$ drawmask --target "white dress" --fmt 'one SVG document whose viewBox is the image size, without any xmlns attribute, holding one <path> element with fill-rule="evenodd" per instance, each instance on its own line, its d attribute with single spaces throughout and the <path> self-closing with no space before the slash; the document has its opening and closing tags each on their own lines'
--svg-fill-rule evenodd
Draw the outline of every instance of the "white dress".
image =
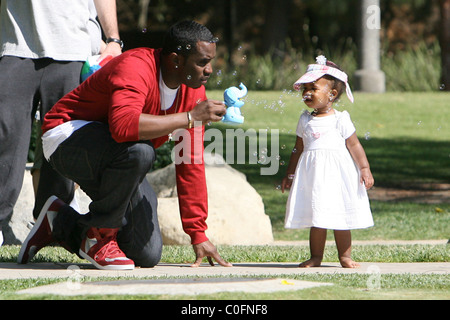
<svg viewBox="0 0 450 320">
<path fill-rule="evenodd" d="M 355 128 L 347 111 L 342 112 L 335 110 L 335 114 L 323 117 L 314 117 L 306 110 L 301 116 L 297 128 L 297 135 L 303 139 L 304 149 L 298 162 L 287 203 L 285 227 L 294 229 L 314 227 L 337 230 L 346 230 L 373 227 L 373 220 L 368 197 L 365 187 L 360 182 L 360 173 L 349 152 L 344 141 L 355 132 Z"/>
</svg>

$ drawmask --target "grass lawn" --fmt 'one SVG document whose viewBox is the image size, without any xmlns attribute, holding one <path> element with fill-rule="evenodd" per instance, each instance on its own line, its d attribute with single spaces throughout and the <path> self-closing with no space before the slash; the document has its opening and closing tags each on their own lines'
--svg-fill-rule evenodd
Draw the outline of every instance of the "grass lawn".
<svg viewBox="0 0 450 320">
<path fill-rule="evenodd" d="M 355 104 L 351 104 L 344 97 L 337 109 L 349 111 L 370 162 L 376 187 L 396 187 L 408 185 L 414 187 L 427 183 L 450 183 L 450 177 L 450 94 L 442 92 L 430 93 L 417 93 L 355 94 Z M 305 107 L 297 93 L 292 91 L 276 92 L 256 92 L 249 92 L 242 110 L 246 120 L 242 126 L 236 127 L 215 123 L 210 128 L 219 128 L 223 133 L 227 129 L 237 128 L 260 130 L 267 130 L 269 140 L 275 129 L 279 131 L 279 140 L 270 143 L 278 143 L 279 169 L 274 175 L 261 175 L 262 164 L 231 164 L 246 175 L 248 180 L 263 198 L 266 212 L 271 218 L 275 240 L 308 240 L 308 230 L 284 230 L 283 223 L 287 193 L 282 194 L 278 187 L 284 174 L 295 139 L 295 130 L 299 116 Z M 380 290 L 367 290 L 367 274 L 329 275 L 299 275 L 296 279 L 316 281 L 332 282 L 335 286 L 310 289 L 288 293 L 266 294 L 219 294 L 194 297 L 198 299 L 273 299 L 277 300 L 306 299 L 449 299 L 449 275 L 383 275 Z M 375 223 L 373 228 L 351 232 L 354 240 L 384 240 L 449 239 L 450 203 L 434 204 L 372 201 L 371 205 Z M 355 259 L 361 261 L 396 262 L 448 262 L 450 257 L 448 245 L 375 245 L 359 246 L 355 245 L 353 251 Z M 221 255 L 231 262 L 302 261 L 308 257 L 308 246 L 218 246 Z M 0 280 L 0 299 L 23 299 L 13 291 L 56 281 L 49 279 L 31 279 L 27 280 Z M 165 246 L 161 262 L 181 262 L 194 260 L 191 246 Z M 80 262 L 78 258 L 59 248 L 45 248 L 36 256 L 37 261 Z M 5 246 L 0 248 L 0 262 L 15 262 L 19 246 Z M 327 246 L 324 261 L 337 261 L 336 248 Z M 174 297 L 155 296 L 135 297 L 119 296 L 118 299 L 174 299 Z M 211 91 L 208 98 L 223 100 L 221 91 Z M 268 152 L 258 149 L 258 156 Z M 192 299 L 192 297 L 176 297 L 180 299 Z M 328 233 L 332 240 L 332 232 Z"/>
<path fill-rule="evenodd" d="M 355 93 L 355 104 L 351 104 L 345 97 L 336 109 L 349 111 L 356 128 L 357 133 L 368 157 L 375 180 L 375 187 L 415 187 L 428 183 L 450 183 L 450 116 L 450 93 L 438 92 L 436 93 L 393 93 L 377 94 Z M 293 90 L 283 92 L 250 92 L 245 99 L 246 103 L 242 109 L 246 122 L 241 126 L 244 130 L 253 129 L 258 132 L 262 129 L 279 131 L 279 171 L 273 175 L 261 175 L 261 164 L 232 164 L 235 168 L 246 174 L 248 180 L 264 199 L 266 212 L 271 218 L 275 239 L 284 240 L 307 240 L 309 234 L 309 230 L 286 230 L 283 226 L 287 192 L 283 194 L 278 187 L 284 175 L 295 140 L 295 131 L 299 116 L 306 107 L 301 100 L 300 95 Z M 434 204 L 426 204 L 371 201 L 375 223 L 375 227 L 364 230 L 355 230 L 352 234 L 354 239 L 362 240 L 391 239 L 445 239 L 450 237 L 450 203 Z M 208 95 L 214 99 L 221 99 L 221 92 L 213 92 Z M 222 124 L 212 124 L 222 130 L 233 128 Z M 429 111 L 430 106 L 439 112 Z"/>
</svg>

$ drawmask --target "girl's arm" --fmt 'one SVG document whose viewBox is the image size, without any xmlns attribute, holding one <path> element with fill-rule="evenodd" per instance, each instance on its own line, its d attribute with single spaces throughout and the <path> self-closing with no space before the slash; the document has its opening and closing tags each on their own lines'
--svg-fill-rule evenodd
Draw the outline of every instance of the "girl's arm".
<svg viewBox="0 0 450 320">
<path fill-rule="evenodd" d="M 357 137 L 355 132 L 346 140 L 346 145 L 353 159 L 357 165 L 360 170 L 361 178 L 360 182 L 365 184 L 366 189 L 370 189 L 374 184 L 374 179 L 371 172 L 369 163 L 364 150 Z"/>
<path fill-rule="evenodd" d="M 292 184 L 294 174 L 300 157 L 303 151 L 304 146 L 303 145 L 303 139 L 297 136 L 295 146 L 292 153 L 291 154 L 286 174 L 287 175 L 283 178 L 281 186 L 281 190 L 283 193 L 286 188 L 290 188 Z"/>
</svg>

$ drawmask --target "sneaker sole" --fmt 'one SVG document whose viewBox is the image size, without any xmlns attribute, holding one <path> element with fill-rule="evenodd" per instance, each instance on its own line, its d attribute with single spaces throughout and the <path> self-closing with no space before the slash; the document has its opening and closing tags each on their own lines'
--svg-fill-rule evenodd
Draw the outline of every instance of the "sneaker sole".
<svg viewBox="0 0 450 320">
<path fill-rule="evenodd" d="M 103 270 L 132 270 L 136 267 L 135 266 L 134 264 L 124 265 L 101 265 L 99 264 L 86 253 L 82 250 L 80 248 L 79 253 L 79 255 L 90 262 L 97 268 Z"/>
<path fill-rule="evenodd" d="M 39 250 L 34 246 L 28 247 L 28 243 L 33 237 L 37 231 L 40 227 L 46 215 L 46 213 L 53 202 L 58 199 L 56 196 L 51 196 L 46 202 L 43 207 L 39 215 L 37 220 L 34 225 L 27 237 L 23 243 L 21 248 L 19 254 L 17 261 L 20 264 L 25 264 L 29 262 L 35 255 Z M 24 262 L 24 256 L 28 251 L 28 257 Z"/>
</svg>

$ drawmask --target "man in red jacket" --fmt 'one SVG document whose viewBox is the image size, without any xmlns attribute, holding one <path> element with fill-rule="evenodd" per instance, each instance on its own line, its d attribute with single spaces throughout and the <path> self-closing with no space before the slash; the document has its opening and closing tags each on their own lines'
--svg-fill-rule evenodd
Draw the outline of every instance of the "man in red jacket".
<svg viewBox="0 0 450 320">
<path fill-rule="evenodd" d="M 79 184 L 92 200 L 87 214 L 82 215 L 56 197 L 46 194 L 48 199 L 37 219 L 34 227 L 23 244 L 18 259 L 18 263 L 26 263 L 43 247 L 56 241 L 69 250 L 88 260 L 101 269 L 133 269 L 135 265 L 152 268 L 160 261 L 162 244 L 157 215 L 157 200 L 154 192 L 145 178 L 155 159 L 155 149 L 165 142 L 175 129 L 188 129 L 189 135 L 183 134 L 186 153 L 190 151 L 190 157 L 183 156 L 183 161 L 176 161 L 177 187 L 183 229 L 190 236 L 197 261 L 191 266 L 198 266 L 205 256 L 212 266 L 212 257 L 223 266 L 232 266 L 221 258 L 215 247 L 205 236 L 207 212 L 207 194 L 203 156 L 203 144 L 204 124 L 213 121 L 220 121 L 227 109 L 222 101 L 207 100 L 204 85 L 212 73 L 211 61 L 215 57 L 217 40 L 206 27 L 194 22 L 185 21 L 172 26 L 168 32 L 162 49 L 140 48 L 129 50 L 109 62 L 80 85 L 61 99 L 46 115 L 42 126 L 44 154 L 47 160 L 41 170 L 41 179 L 69 179 Z"/>
</svg>

